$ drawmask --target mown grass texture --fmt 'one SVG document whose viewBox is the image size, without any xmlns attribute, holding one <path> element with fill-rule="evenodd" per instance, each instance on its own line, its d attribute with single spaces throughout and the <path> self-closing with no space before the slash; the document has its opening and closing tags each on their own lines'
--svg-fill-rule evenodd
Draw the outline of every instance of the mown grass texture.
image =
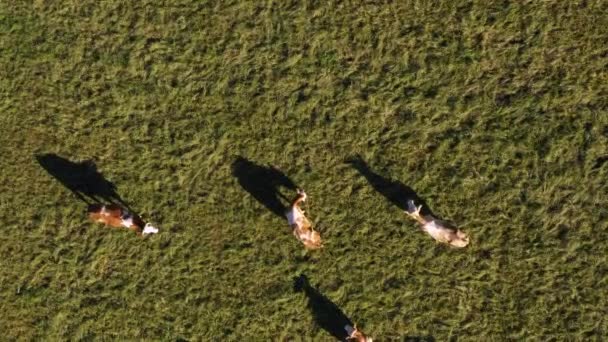
<svg viewBox="0 0 608 342">
<path fill-rule="evenodd" d="M 0 1 L 0 223 L 0 329 L 5 339 L 232 340 L 333 340 L 317 322 L 304 294 L 293 290 L 293 278 L 304 273 L 315 287 L 377 341 L 429 336 L 438 341 L 541 340 L 600 340 L 608 335 L 608 226 L 607 191 L 608 160 L 608 3 L 603 1 L 409 1 L 387 2 L 311 1 L 36 1 Z M 121 196 L 161 228 L 161 234 L 141 240 L 127 231 L 107 229 L 87 222 L 84 205 L 36 163 L 36 154 L 53 153 L 74 161 L 93 159 L 104 176 L 116 185 Z M 274 166 L 310 194 L 307 211 L 326 242 L 322 251 L 306 252 L 290 233 L 286 223 L 248 193 L 233 175 L 232 165 L 239 155 L 261 166 Z M 345 160 L 359 154 L 376 174 L 411 187 L 439 216 L 453 221 L 471 235 L 471 245 L 462 251 L 435 243 Z"/>
</svg>

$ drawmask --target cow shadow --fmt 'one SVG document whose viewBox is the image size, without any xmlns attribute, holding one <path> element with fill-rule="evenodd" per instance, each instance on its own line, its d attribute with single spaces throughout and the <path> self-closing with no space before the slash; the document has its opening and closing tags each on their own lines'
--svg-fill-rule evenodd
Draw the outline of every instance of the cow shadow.
<svg viewBox="0 0 608 342">
<path fill-rule="evenodd" d="M 101 203 L 110 203 L 120 205 L 125 208 L 130 209 L 128 205 L 116 191 L 116 186 L 105 178 L 98 170 L 94 162 L 90 160 L 75 162 L 69 160 L 55 154 L 50 153 L 48 154 L 34 155 L 41 167 L 73 193 L 78 198 L 90 206 Z"/>
<path fill-rule="evenodd" d="M 281 200 L 288 201 L 290 200 L 280 192 L 280 188 L 284 187 L 295 191 L 296 187 L 295 183 L 279 170 L 273 167 L 259 165 L 243 157 L 238 156 L 232 164 L 232 175 L 237 178 L 238 182 L 242 188 L 254 197 L 260 203 L 277 216 L 284 217 L 287 207 Z"/>
<path fill-rule="evenodd" d="M 348 336 L 345 327 L 347 325 L 354 326 L 353 322 L 349 319 L 339 307 L 316 289 L 310 285 L 308 278 L 304 275 L 294 278 L 294 291 L 299 292 L 303 291 L 308 299 L 308 307 L 311 311 L 316 324 L 340 341 L 346 341 Z"/>
<path fill-rule="evenodd" d="M 410 187 L 400 182 L 380 175 L 371 170 L 368 164 L 363 160 L 361 156 L 357 155 L 356 156 L 348 158 L 345 162 L 350 165 L 366 178 L 366 179 L 371 186 L 393 204 L 403 211 L 412 212 L 412 208 L 408 206 L 408 201 L 412 200 L 416 206 L 422 205 L 421 214 L 435 216 L 432 211 L 424 200 L 418 196 L 416 192 Z"/>
</svg>

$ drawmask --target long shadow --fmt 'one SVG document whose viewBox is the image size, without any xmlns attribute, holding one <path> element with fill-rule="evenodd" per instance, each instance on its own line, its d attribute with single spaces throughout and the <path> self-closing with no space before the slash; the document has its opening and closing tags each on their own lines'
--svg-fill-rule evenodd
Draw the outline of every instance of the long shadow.
<svg viewBox="0 0 608 342">
<path fill-rule="evenodd" d="M 97 169 L 95 163 L 89 160 L 80 162 L 73 162 L 55 154 L 42 154 L 34 156 L 40 165 L 40 166 L 72 192 L 81 200 L 90 205 L 104 202 L 118 204 L 130 210 L 128 205 L 119 195 L 116 191 L 116 186 L 105 178 Z"/>
<path fill-rule="evenodd" d="M 284 217 L 287 208 L 281 199 L 288 201 L 290 200 L 280 193 L 280 188 L 285 187 L 292 190 L 296 190 L 296 185 L 284 174 L 279 169 L 259 165 L 243 157 L 238 156 L 232 164 L 232 173 L 237 179 L 242 188 L 252 195 L 256 200 L 262 204 L 272 212 L 280 217 Z"/>
<path fill-rule="evenodd" d="M 294 290 L 297 292 L 303 291 L 306 295 L 308 299 L 308 308 L 312 311 L 315 322 L 323 329 L 340 341 L 346 341 L 348 336 L 344 327 L 347 325 L 354 326 L 353 322 L 349 319 L 337 305 L 310 285 L 308 278 L 304 275 L 294 278 Z"/>
<path fill-rule="evenodd" d="M 294 278 L 294 290 L 297 292 L 304 292 L 308 299 L 308 307 L 312 312 L 316 323 L 323 329 L 340 341 L 348 341 L 348 335 L 344 327 L 347 325 L 354 326 L 353 322 L 349 319 L 339 307 L 328 298 L 319 292 L 318 290 L 311 286 L 307 276 L 303 274 L 298 277 Z M 435 342 L 435 338 L 431 335 L 423 336 L 415 336 L 409 335 L 407 336 L 402 336 L 402 341 L 409 342 Z"/>
<path fill-rule="evenodd" d="M 398 181 L 384 177 L 372 171 L 366 162 L 362 158 L 361 156 L 357 155 L 346 160 L 346 163 L 351 164 L 359 173 L 363 175 L 374 189 L 381 194 L 396 206 L 402 210 L 411 212 L 411 208 L 408 208 L 407 204 L 409 200 L 413 200 L 416 206 L 422 205 L 421 214 L 424 215 L 434 215 L 431 210 L 423 199 L 419 197 L 413 189 Z"/>
</svg>

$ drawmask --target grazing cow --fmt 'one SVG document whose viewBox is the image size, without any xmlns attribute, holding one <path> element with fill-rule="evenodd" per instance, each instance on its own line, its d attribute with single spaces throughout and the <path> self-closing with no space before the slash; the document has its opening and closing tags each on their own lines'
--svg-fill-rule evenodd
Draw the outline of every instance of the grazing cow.
<svg viewBox="0 0 608 342">
<path fill-rule="evenodd" d="M 447 243 L 456 247 L 464 247 L 468 245 L 469 239 L 465 233 L 458 229 L 452 226 L 447 222 L 437 219 L 430 215 L 420 215 L 421 205 L 416 207 L 413 200 L 409 200 L 407 204 L 409 208 L 405 212 L 421 224 L 423 229 L 436 240 L 443 243 Z"/>
<path fill-rule="evenodd" d="M 130 229 L 134 231 L 139 235 L 155 234 L 158 233 L 158 229 L 154 227 L 150 224 L 145 222 L 138 216 L 128 212 L 127 210 L 116 204 L 103 205 L 99 204 L 94 204 L 89 206 L 88 213 L 91 220 L 97 223 L 103 223 L 107 226 L 118 228 L 122 227 Z"/>
<path fill-rule="evenodd" d="M 311 249 L 317 249 L 322 247 L 322 241 L 319 233 L 313 229 L 309 220 L 304 216 L 304 211 L 298 206 L 307 199 L 306 193 L 302 190 L 298 189 L 296 198 L 292 202 L 290 209 L 287 209 L 286 216 L 295 236 L 303 243 L 306 248 Z"/>
<path fill-rule="evenodd" d="M 347 341 L 366 342 L 373 342 L 373 340 L 371 337 L 367 337 L 362 331 L 357 328 L 356 323 L 353 327 L 347 324 L 344 328 L 348 334 Z"/>
</svg>

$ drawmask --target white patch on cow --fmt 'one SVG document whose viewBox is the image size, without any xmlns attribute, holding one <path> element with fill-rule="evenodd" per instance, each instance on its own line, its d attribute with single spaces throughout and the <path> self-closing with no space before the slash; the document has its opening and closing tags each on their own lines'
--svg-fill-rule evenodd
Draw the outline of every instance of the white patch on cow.
<svg viewBox="0 0 608 342">
<path fill-rule="evenodd" d="M 134 225 L 133 220 L 133 216 L 132 216 L 128 215 L 130 216 L 123 216 L 122 219 L 121 223 L 124 227 L 129 228 Z"/>
<path fill-rule="evenodd" d="M 349 325 L 345 325 L 344 328 L 348 335 L 349 336 L 351 336 L 354 331 L 354 328 L 353 327 Z"/>
<path fill-rule="evenodd" d="M 142 235 L 153 234 L 154 234 L 158 233 L 159 229 L 154 227 L 149 223 L 146 223 L 146 224 L 143 230 Z"/>
<path fill-rule="evenodd" d="M 302 223 L 303 216 L 301 212 L 297 206 L 293 206 L 286 214 L 286 216 L 290 225 L 290 226 L 295 224 L 299 227 Z"/>
<path fill-rule="evenodd" d="M 428 222 L 423 225 L 423 229 L 432 236 L 434 237 L 438 237 L 442 235 L 443 230 L 441 228 L 443 227 L 438 226 L 434 220 L 430 221 L 426 221 Z"/>
</svg>

